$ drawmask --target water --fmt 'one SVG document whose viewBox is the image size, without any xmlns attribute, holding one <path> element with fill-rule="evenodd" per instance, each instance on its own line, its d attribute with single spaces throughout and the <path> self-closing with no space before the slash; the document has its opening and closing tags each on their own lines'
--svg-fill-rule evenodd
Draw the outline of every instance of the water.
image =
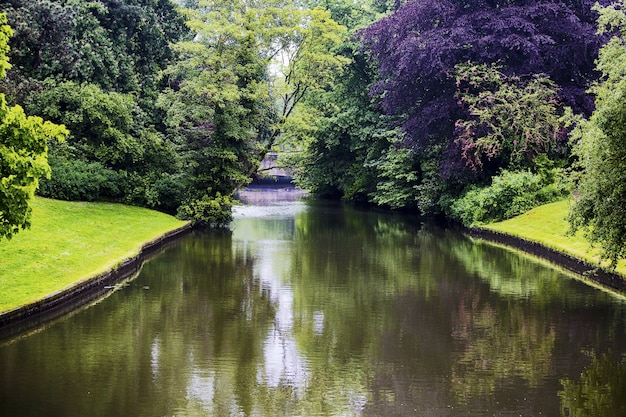
<svg viewBox="0 0 626 417">
<path fill-rule="evenodd" d="M 232 231 L 192 234 L 144 265 L 139 277 L 105 299 L 70 316 L 0 345 L 0 416 L 550 416 L 626 416 L 625 303 L 619 298 L 585 285 L 557 269 L 516 252 L 499 248 L 409 217 L 361 211 L 325 203 L 264 199 L 266 206 L 238 208 Z"/>
</svg>

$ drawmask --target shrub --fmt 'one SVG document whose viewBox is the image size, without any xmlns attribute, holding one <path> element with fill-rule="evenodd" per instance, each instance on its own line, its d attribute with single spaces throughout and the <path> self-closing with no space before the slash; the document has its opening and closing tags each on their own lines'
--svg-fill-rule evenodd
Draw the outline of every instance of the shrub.
<svg viewBox="0 0 626 417">
<path fill-rule="evenodd" d="M 484 223 L 499 221 L 514 217 L 540 205 L 555 201 L 567 195 L 568 191 L 566 187 L 560 183 L 557 177 L 554 182 L 546 184 L 546 176 L 541 174 L 534 174 L 528 171 L 513 171 L 503 170 L 500 175 L 493 177 L 491 186 L 482 188 L 474 187 L 465 193 L 463 197 L 455 201 L 451 206 L 450 216 L 467 226 Z"/>
<path fill-rule="evenodd" d="M 78 201 L 117 200 L 123 196 L 127 181 L 125 173 L 114 171 L 105 167 L 100 162 L 89 162 L 79 159 L 73 160 L 51 159 L 50 163 L 52 171 L 50 179 L 41 181 L 38 194 L 42 196 L 61 200 Z"/>
<path fill-rule="evenodd" d="M 204 225 L 210 227 L 223 227 L 229 224 L 232 220 L 232 208 L 235 202 L 233 198 L 229 196 L 223 196 L 219 193 L 214 197 L 210 197 L 206 195 L 199 199 L 194 200 L 189 203 L 182 206 L 178 209 L 178 217 L 184 220 L 191 220 L 200 225 Z"/>
<path fill-rule="evenodd" d="M 185 192 L 185 185 L 184 181 L 180 175 L 174 175 L 166 173 L 150 173 L 142 175 L 136 172 L 131 172 L 127 174 L 129 188 L 121 201 L 126 204 L 151 208 L 174 215 L 176 213 Z"/>
</svg>

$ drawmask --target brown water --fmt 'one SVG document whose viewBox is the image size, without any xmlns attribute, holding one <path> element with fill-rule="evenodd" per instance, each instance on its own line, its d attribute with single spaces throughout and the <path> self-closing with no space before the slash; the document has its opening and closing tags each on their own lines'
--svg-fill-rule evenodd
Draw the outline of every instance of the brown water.
<svg viewBox="0 0 626 417">
<path fill-rule="evenodd" d="M 621 361 L 626 350 L 626 312 L 623 300 L 583 284 L 556 269 L 521 254 L 486 244 L 410 217 L 361 211 L 317 202 L 280 201 L 264 198 L 266 205 L 239 208 L 231 231 L 192 234 L 147 263 L 136 279 L 107 298 L 68 317 L 0 345 L 0 416 L 553 416 L 626 416 L 626 364 Z"/>
</svg>

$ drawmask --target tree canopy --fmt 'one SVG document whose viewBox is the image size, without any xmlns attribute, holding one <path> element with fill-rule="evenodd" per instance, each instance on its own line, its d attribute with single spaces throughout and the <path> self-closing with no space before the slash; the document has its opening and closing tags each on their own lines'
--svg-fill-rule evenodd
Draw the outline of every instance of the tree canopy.
<svg viewBox="0 0 626 417">
<path fill-rule="evenodd" d="M 372 89 L 372 93 L 378 96 L 384 113 L 402 116 L 402 124 L 410 149 L 421 151 L 434 143 L 443 144 L 447 151 L 447 164 L 454 165 L 458 154 L 454 140 L 455 121 L 467 118 L 456 99 L 455 65 L 471 62 L 477 64 L 498 64 L 506 76 L 523 76 L 544 74 L 556 84 L 561 101 L 577 111 L 588 115 L 594 106 L 585 92 L 594 76 L 593 65 L 601 40 L 596 34 L 595 14 L 591 9 L 594 1 L 446 1 L 411 0 L 401 5 L 396 12 L 374 23 L 363 31 L 364 44 L 378 66 L 379 77 Z"/>
<path fill-rule="evenodd" d="M 305 9 L 289 1 L 278 0 L 259 3 L 243 0 L 237 2 L 214 0 L 198 2 L 198 8 L 185 9 L 189 27 L 195 35 L 193 39 L 177 43 L 174 48 L 180 59 L 165 71 L 168 85 L 159 100 L 159 106 L 166 113 L 168 125 L 184 161 L 189 192 L 186 214 L 192 217 L 203 217 L 193 200 L 222 199 L 250 180 L 251 174 L 255 173 L 264 155 L 271 150 L 297 106 L 307 94 L 327 87 L 332 75 L 340 70 L 345 60 L 334 53 L 333 49 L 340 44 L 345 29 L 333 20 L 328 12 L 321 9 Z"/>
<path fill-rule="evenodd" d="M 31 209 L 28 203 L 32 198 L 37 187 L 39 178 L 50 175 L 50 168 L 47 161 L 48 140 L 63 140 L 67 132 L 64 126 L 59 126 L 44 120 L 39 117 L 27 116 L 21 107 L 17 105 L 11 107 L 7 105 L 4 94 L 0 94 L 0 238 L 5 237 L 10 238 L 22 228 L 26 228 L 30 226 Z M 3 78 L 10 66 L 5 54 L 9 51 L 8 40 L 12 33 L 4 13 L 0 13 L 0 78 Z"/>
<path fill-rule="evenodd" d="M 392 2 L 392 11 L 383 17 L 365 14 L 376 20 L 355 29 L 353 36 L 341 51 L 353 60 L 333 90 L 314 104 L 322 116 L 316 120 L 313 138 L 305 153 L 298 171 L 300 183 L 316 191 L 393 208 L 417 209 L 424 214 L 450 213 L 451 205 L 473 187 L 486 187 L 503 170 L 531 170 L 534 175 L 566 165 L 570 154 L 564 117 L 568 106 L 578 113 L 591 114 L 594 102 L 585 90 L 597 75 L 593 63 L 603 39 L 596 34 L 596 13 L 591 8 L 593 2 L 499 1 L 423 1 Z M 540 189 L 556 177 L 556 172 L 542 176 Z"/>
<path fill-rule="evenodd" d="M 48 197 L 75 200 L 111 200 L 151 207 L 174 213 L 180 202 L 176 200 L 181 188 L 177 184 L 178 162 L 171 142 L 164 132 L 163 116 L 156 107 L 156 101 L 161 89 L 160 73 L 174 57 L 170 44 L 188 35 L 183 17 L 170 0 L 105 0 L 97 2 L 82 0 L 61 1 L 53 0 L 11 0 L 0 4 L 15 32 L 10 41 L 13 67 L 0 85 L 10 103 L 21 103 L 28 113 L 38 114 L 56 123 L 64 123 L 71 132 L 64 144 L 51 142 L 49 152 L 52 171 L 51 179 L 42 181 L 39 193 Z"/>
</svg>

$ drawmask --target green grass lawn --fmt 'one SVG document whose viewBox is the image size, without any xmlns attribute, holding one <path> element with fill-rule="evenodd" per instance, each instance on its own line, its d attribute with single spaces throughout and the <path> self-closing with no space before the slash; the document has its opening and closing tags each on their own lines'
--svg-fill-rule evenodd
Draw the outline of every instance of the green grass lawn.
<svg viewBox="0 0 626 417">
<path fill-rule="evenodd" d="M 67 202 L 40 198 L 36 198 L 32 203 L 33 211 L 31 229 L 21 231 L 10 240 L 0 239 L 0 313 L 34 302 L 80 281 L 110 270 L 125 259 L 137 255 L 144 244 L 170 231 L 183 226 L 184 222 L 162 213 L 142 208 L 106 203 Z"/>
<path fill-rule="evenodd" d="M 548 247 L 587 261 L 593 264 L 597 264 L 599 259 L 598 250 L 592 247 L 580 231 L 574 236 L 566 235 L 569 228 L 567 218 L 570 206 L 570 200 L 564 200 L 538 207 L 517 217 L 497 223 L 481 226 L 486 229 L 494 230 L 528 240 L 538 242 Z M 626 261 L 619 261 L 616 272 L 626 276 Z"/>
</svg>

